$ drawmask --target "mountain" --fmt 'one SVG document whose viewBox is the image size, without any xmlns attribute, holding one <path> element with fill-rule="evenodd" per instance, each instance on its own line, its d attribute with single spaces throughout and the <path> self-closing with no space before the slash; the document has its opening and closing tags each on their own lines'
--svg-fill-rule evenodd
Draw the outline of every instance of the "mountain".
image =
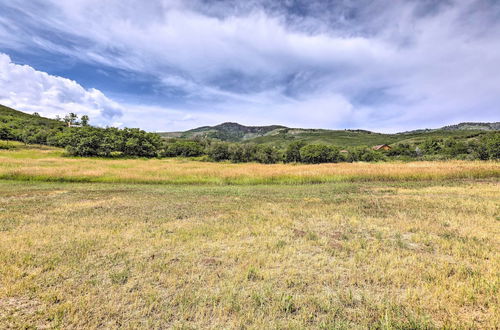
<svg viewBox="0 0 500 330">
<path fill-rule="evenodd" d="M 306 143 L 320 143 L 344 146 L 369 145 L 403 143 L 418 143 L 430 137 L 443 138 L 454 137 L 460 139 L 471 139 L 490 131 L 500 130 L 500 122 L 494 123 L 464 123 L 447 126 L 437 129 L 424 129 L 393 134 L 386 134 L 357 129 L 353 130 L 349 129 L 343 130 L 313 129 L 291 128 L 279 125 L 263 126 L 246 126 L 235 123 L 225 123 L 214 126 L 205 126 L 182 132 L 158 133 L 166 138 L 184 138 L 188 139 L 199 138 L 212 138 L 232 142 L 250 142 L 260 144 L 271 144 L 282 147 L 294 141 L 302 141 Z"/>
<path fill-rule="evenodd" d="M 263 126 L 245 126 L 237 123 L 227 122 L 214 126 L 205 126 L 186 131 L 184 132 L 160 133 L 162 136 L 167 137 L 196 138 L 196 137 L 217 139 L 225 141 L 239 142 L 266 135 L 272 132 L 287 128 L 279 125 Z"/>
<path fill-rule="evenodd" d="M 500 122 L 488 123 L 479 123 L 469 122 L 466 122 L 455 125 L 446 126 L 441 129 L 446 130 L 480 130 L 491 131 L 500 130 Z"/>
</svg>

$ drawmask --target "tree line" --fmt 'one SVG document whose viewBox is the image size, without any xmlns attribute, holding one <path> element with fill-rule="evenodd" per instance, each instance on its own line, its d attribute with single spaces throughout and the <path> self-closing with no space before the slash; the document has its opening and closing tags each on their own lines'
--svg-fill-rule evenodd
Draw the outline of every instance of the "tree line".
<svg viewBox="0 0 500 330">
<path fill-rule="evenodd" d="M 462 159 L 479 160 L 500 159 L 500 132 L 490 132 L 476 139 L 463 140 L 452 138 L 430 138 L 416 144 L 402 143 L 396 144 L 388 151 L 376 151 L 367 146 L 347 147 L 342 149 L 335 146 L 323 144 L 307 144 L 301 141 L 292 142 L 286 148 L 282 149 L 266 144 L 238 143 L 223 142 L 213 139 L 196 139 L 192 140 L 178 139 L 163 140 L 157 133 L 149 133 L 136 128 L 102 128 L 90 126 L 88 116 L 83 116 L 79 119 L 76 114 L 71 113 L 57 120 L 49 120 L 35 115 L 24 118 L 8 118 L 0 117 L 0 139 L 21 141 L 28 144 L 42 144 L 64 148 L 69 155 L 87 157 L 198 157 L 203 160 L 240 162 L 256 162 L 268 164 L 282 162 L 291 163 L 295 162 L 315 164 L 322 163 L 351 162 L 362 161 L 369 162 L 395 159 L 402 160 L 422 159 L 427 160 Z"/>
<path fill-rule="evenodd" d="M 263 145 L 248 143 L 233 143 L 208 140 L 171 140 L 165 143 L 164 157 L 196 157 L 201 156 L 213 161 L 250 162 L 256 162 L 269 164 L 281 162 L 290 163 L 303 163 L 316 164 L 323 163 L 356 162 L 360 161 L 369 162 L 392 160 L 442 160 L 451 159 L 474 160 L 500 160 L 500 132 L 493 132 L 482 135 L 478 140 L 464 141 L 453 138 L 429 138 L 419 143 L 412 145 L 405 143 L 396 144 L 389 150 L 374 150 L 367 146 L 360 146 L 341 148 L 335 146 L 323 144 L 307 144 L 301 141 L 292 142 L 286 148 L 280 149 L 271 145 Z"/>
</svg>

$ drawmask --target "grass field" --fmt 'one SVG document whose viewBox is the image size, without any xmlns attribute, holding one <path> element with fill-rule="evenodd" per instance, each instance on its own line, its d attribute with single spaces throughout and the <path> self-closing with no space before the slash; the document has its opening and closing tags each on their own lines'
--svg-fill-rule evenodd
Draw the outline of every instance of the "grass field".
<svg viewBox="0 0 500 330">
<path fill-rule="evenodd" d="M 217 164 L 186 161 L 145 160 L 114 160 L 63 158 L 57 149 L 18 149 L 0 152 L 0 227 L 0 328 L 285 328 L 289 329 L 316 328 L 495 328 L 500 322 L 499 290 L 500 286 L 500 187 L 498 163 L 454 162 L 443 163 L 296 165 Z"/>
<path fill-rule="evenodd" d="M 309 165 L 301 164 L 277 164 L 269 165 L 253 163 L 238 164 L 226 163 L 199 162 L 186 159 L 99 159 L 61 157 L 63 150 L 48 147 L 28 148 L 19 145 L 15 150 L 0 150 L 0 179 L 9 180 L 40 181 L 74 182 L 138 183 L 161 184 L 217 184 L 221 185 L 234 184 L 295 184 L 363 181 L 407 181 L 430 180 L 500 178 L 500 166 L 499 162 L 463 161 L 392 163 L 348 163 Z"/>
</svg>

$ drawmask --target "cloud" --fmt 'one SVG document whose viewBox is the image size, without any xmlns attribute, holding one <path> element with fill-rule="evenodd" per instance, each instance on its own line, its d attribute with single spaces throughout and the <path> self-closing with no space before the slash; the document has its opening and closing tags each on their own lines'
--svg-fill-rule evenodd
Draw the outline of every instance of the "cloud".
<svg viewBox="0 0 500 330">
<path fill-rule="evenodd" d="M 28 54 L 42 51 L 54 56 L 97 66 L 114 68 L 153 77 L 155 88 L 144 93 L 155 100 L 143 105 L 128 99 L 123 121 L 134 124 L 134 119 L 145 128 L 156 130 L 171 130 L 187 125 L 208 124 L 216 120 L 245 121 L 249 124 L 278 123 L 300 126 L 339 128 L 356 127 L 389 131 L 441 125 L 463 120 L 478 121 L 499 120 L 500 87 L 500 2 L 491 0 L 421 1 L 411 0 L 395 2 L 388 7 L 386 0 L 334 1 L 296 0 L 292 1 L 255 0 L 207 1 L 200 0 L 170 1 L 108 0 L 38 1 L 13 0 L 0 6 L 9 15 L 0 18 L 0 49 Z M 172 121 L 143 121 L 144 117 L 175 117 Z M 142 114 L 130 108 L 152 112 Z M 182 113 L 191 119 L 182 122 Z"/>
<path fill-rule="evenodd" d="M 61 116 L 70 112 L 74 112 L 80 115 L 89 115 L 96 124 L 104 124 L 122 115 L 123 109 L 119 104 L 106 97 L 102 92 L 96 89 L 86 89 L 74 81 L 40 72 L 27 65 L 18 65 L 12 62 L 9 56 L 0 53 L 0 103 L 18 109 L 28 112 L 38 112 L 42 115 L 49 117 Z"/>
</svg>

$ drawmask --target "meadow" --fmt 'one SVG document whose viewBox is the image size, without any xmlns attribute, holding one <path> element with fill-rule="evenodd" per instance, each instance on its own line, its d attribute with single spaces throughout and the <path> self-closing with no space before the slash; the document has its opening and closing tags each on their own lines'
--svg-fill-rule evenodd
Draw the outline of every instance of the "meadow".
<svg viewBox="0 0 500 330">
<path fill-rule="evenodd" d="M 19 147 L 12 150 L 0 150 L 0 328 L 225 328 L 348 329 L 353 328 L 410 329 L 449 328 L 495 328 L 500 322 L 499 290 L 500 286 L 500 164 L 493 162 L 431 162 L 355 164 L 288 165 L 211 163 L 186 160 L 130 159 L 89 159 L 61 157 L 61 150 L 45 147 L 29 148 Z"/>
<path fill-rule="evenodd" d="M 194 161 L 188 158 L 140 159 L 118 159 L 63 157 L 62 149 L 44 146 L 24 146 L 20 143 L 9 142 L 17 147 L 11 150 L 0 150 L 0 179 L 10 180 L 70 182 L 133 183 L 156 184 L 215 184 L 219 185 L 236 184 L 296 184 L 363 181 L 403 181 L 500 178 L 500 164 L 495 161 L 430 161 L 371 163 L 334 163 L 310 165 L 302 164 L 264 164 L 252 163 L 236 164 L 228 162 L 220 163 Z"/>
</svg>

